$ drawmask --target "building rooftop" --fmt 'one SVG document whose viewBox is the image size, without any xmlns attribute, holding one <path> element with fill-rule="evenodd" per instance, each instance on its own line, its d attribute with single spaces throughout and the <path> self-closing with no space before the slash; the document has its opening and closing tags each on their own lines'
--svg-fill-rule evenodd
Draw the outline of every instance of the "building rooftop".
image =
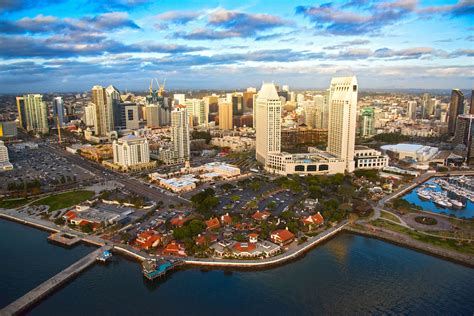
<svg viewBox="0 0 474 316">
<path fill-rule="evenodd" d="M 259 92 L 258 93 L 258 98 L 274 100 L 279 100 L 279 98 L 275 85 L 272 83 L 263 83 L 261 88 Z"/>
</svg>

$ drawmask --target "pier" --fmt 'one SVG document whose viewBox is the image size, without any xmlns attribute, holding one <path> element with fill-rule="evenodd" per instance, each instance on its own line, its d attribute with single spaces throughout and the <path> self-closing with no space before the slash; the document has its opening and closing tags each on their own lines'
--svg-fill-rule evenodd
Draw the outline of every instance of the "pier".
<svg viewBox="0 0 474 316">
<path fill-rule="evenodd" d="M 23 312 L 73 277 L 77 275 L 96 262 L 96 257 L 105 251 L 109 251 L 112 247 L 106 245 L 94 251 L 76 262 L 62 271 L 13 302 L 1 310 L 0 311 L 0 316 L 9 315 L 16 315 Z"/>
<path fill-rule="evenodd" d="M 48 238 L 48 241 L 60 244 L 69 247 L 71 247 L 81 241 L 80 237 L 65 233 L 64 233 L 58 232 L 60 233 L 55 233 L 51 234 Z"/>
</svg>

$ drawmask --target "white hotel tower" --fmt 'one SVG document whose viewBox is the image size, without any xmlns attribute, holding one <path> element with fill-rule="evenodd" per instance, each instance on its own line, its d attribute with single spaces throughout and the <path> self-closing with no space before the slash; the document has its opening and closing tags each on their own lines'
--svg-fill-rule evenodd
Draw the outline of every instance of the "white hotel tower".
<svg viewBox="0 0 474 316">
<path fill-rule="evenodd" d="M 334 78 L 331 80 L 329 102 L 328 142 L 327 151 L 337 157 L 345 161 L 346 165 L 347 172 L 353 172 L 355 168 L 354 155 L 355 145 L 356 123 L 357 102 L 358 92 L 357 80 L 355 76 L 345 77 Z"/>
<path fill-rule="evenodd" d="M 256 157 L 258 161 L 263 163 L 267 171 L 283 175 L 294 174 L 306 175 L 315 174 L 334 174 L 354 171 L 356 154 L 355 145 L 357 100 L 358 89 L 356 77 L 332 78 L 330 89 L 329 100 L 329 115 L 328 119 L 329 137 L 327 151 L 322 151 L 316 148 L 309 147 L 307 153 L 291 153 L 281 152 L 281 114 L 282 106 L 274 85 L 264 83 L 256 99 Z M 380 157 L 373 158 L 374 153 L 369 152 L 364 148 L 363 153 L 358 153 L 357 159 L 363 167 L 369 167 L 367 161 L 373 159 L 379 159 Z"/>
<path fill-rule="evenodd" d="M 268 154 L 280 153 L 281 149 L 281 120 L 282 102 L 273 83 L 264 83 L 257 95 L 256 100 L 256 157 L 257 161 L 265 164 L 265 162 L 268 158 Z"/>
</svg>

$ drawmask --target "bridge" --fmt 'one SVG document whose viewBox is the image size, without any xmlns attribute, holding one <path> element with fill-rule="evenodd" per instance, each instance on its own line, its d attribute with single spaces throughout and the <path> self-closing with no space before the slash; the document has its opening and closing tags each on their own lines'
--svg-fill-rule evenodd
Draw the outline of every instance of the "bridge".
<svg viewBox="0 0 474 316">
<path fill-rule="evenodd" d="M 97 256 L 103 252 L 112 248 L 111 246 L 106 245 L 89 254 L 76 262 L 62 271 L 13 302 L 1 310 L 0 311 L 0 316 L 12 315 L 16 315 L 23 312 L 32 306 L 37 302 L 49 294 L 67 281 L 80 273 L 93 264 L 96 260 Z"/>
</svg>

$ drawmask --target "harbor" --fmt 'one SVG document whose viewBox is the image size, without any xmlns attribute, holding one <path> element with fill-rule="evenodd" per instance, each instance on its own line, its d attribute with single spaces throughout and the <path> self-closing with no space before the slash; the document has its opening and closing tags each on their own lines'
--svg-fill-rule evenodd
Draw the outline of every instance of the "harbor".
<svg viewBox="0 0 474 316">
<path fill-rule="evenodd" d="M 143 276 L 147 279 L 151 281 L 166 275 L 168 271 L 174 270 L 177 267 L 186 263 L 182 260 L 178 259 L 167 259 L 161 258 L 163 259 L 148 259 L 142 262 L 142 270 Z"/>
<path fill-rule="evenodd" d="M 470 176 L 452 176 L 450 177 L 435 177 L 418 186 L 402 197 L 407 201 L 416 205 L 426 211 L 461 218 L 474 218 L 474 177 Z"/>
</svg>

